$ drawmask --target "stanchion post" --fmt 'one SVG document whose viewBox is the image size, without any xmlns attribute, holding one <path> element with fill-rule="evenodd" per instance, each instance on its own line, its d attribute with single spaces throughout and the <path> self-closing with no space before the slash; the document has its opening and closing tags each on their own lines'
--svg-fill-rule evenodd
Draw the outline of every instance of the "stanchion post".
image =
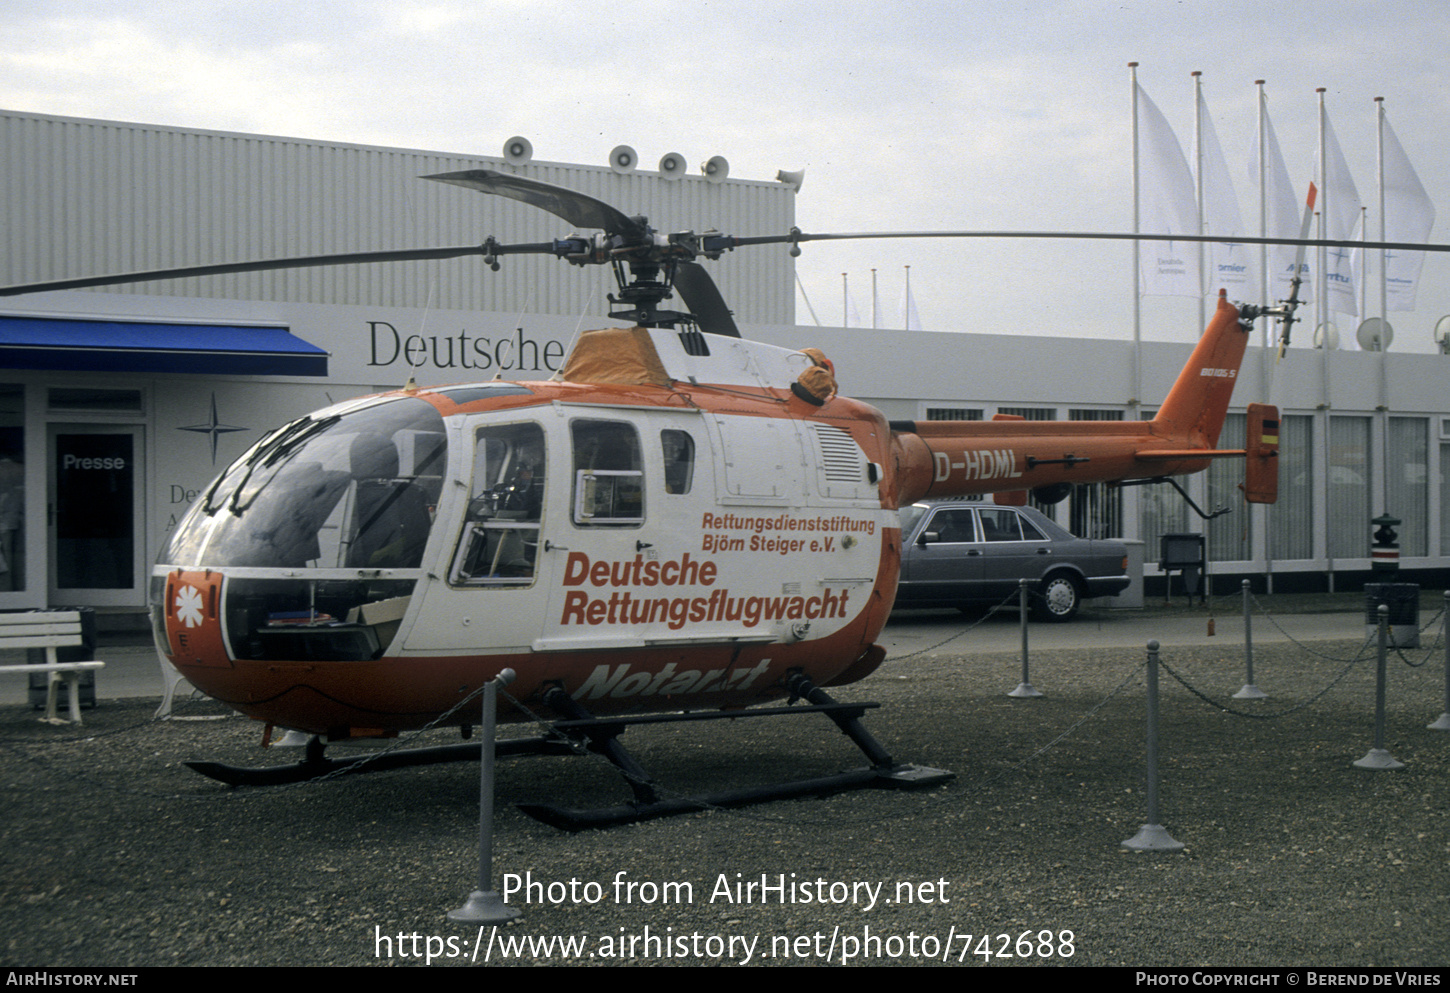
<svg viewBox="0 0 1450 993">
<path fill-rule="evenodd" d="M 1154 640 L 1147 643 L 1147 692 L 1146 697 L 1147 727 L 1147 788 L 1148 820 L 1133 838 L 1123 841 L 1122 846 L 1142 851 L 1181 851 L 1186 845 L 1173 839 L 1159 821 L 1158 805 L 1158 686 L 1159 642 Z"/>
<path fill-rule="evenodd" d="M 1044 695 L 1031 685 L 1029 675 L 1029 637 L 1028 630 L 1029 608 L 1029 579 L 1019 579 L 1019 596 L 1021 647 L 1021 683 L 1012 691 L 1008 693 L 1009 697 L 1020 698 L 1039 698 Z"/>
<path fill-rule="evenodd" d="M 1241 584 L 1243 607 L 1246 669 L 1246 683 L 1232 698 L 1244 700 L 1265 700 L 1268 696 L 1255 686 L 1253 667 L 1251 591 L 1249 579 L 1244 579 Z"/>
<path fill-rule="evenodd" d="M 1439 718 L 1428 726 L 1429 729 L 1450 731 L 1450 589 L 1443 593 L 1444 599 L 1442 615 L 1442 639 L 1445 643 L 1444 708 Z"/>
<path fill-rule="evenodd" d="M 1378 627 L 1378 653 L 1376 683 L 1376 706 L 1374 744 L 1371 750 L 1362 758 L 1352 763 L 1356 767 L 1373 770 L 1391 770 L 1404 768 L 1404 764 L 1394 759 L 1384 747 L 1385 711 L 1389 617 L 1389 604 L 1382 603 L 1377 607 Z"/>
<path fill-rule="evenodd" d="M 463 906 L 448 912 L 448 919 L 458 922 L 484 924 L 504 923 L 521 916 L 522 911 L 506 905 L 497 891 L 492 888 L 492 838 L 494 815 L 494 780 L 497 691 L 515 680 L 515 670 L 506 668 L 484 686 L 480 735 L 480 787 L 479 868 L 477 889 L 472 892 Z"/>
</svg>

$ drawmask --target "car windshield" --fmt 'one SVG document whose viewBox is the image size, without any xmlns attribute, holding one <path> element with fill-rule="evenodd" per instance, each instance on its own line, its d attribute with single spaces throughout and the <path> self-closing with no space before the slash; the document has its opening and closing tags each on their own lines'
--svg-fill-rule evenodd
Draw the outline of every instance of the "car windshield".
<svg viewBox="0 0 1450 993">
<path fill-rule="evenodd" d="M 930 509 L 927 505 L 915 504 L 900 509 L 899 514 L 901 522 L 901 529 L 903 537 L 908 536 L 914 529 L 922 517 Z"/>
</svg>

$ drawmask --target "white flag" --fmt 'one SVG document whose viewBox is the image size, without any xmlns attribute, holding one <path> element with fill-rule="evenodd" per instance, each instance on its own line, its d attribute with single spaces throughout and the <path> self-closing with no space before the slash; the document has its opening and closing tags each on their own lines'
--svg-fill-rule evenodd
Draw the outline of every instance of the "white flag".
<svg viewBox="0 0 1450 993">
<path fill-rule="evenodd" d="M 1203 234 L 1242 236 L 1248 233 L 1244 228 L 1238 202 L 1219 140 L 1200 88 L 1198 95 L 1200 125 L 1199 152 L 1203 197 Z M 1244 244 L 1226 241 L 1208 244 L 1208 282 L 1203 291 L 1216 297 L 1220 288 L 1226 288 L 1234 299 L 1256 299 L 1259 293 L 1257 253 Z"/>
<path fill-rule="evenodd" d="M 1139 232 L 1157 234 L 1197 234 L 1198 224 L 1194 182 L 1180 144 L 1163 115 L 1136 83 L 1140 177 Z M 1140 243 L 1141 292 L 1146 295 L 1175 295 L 1196 297 L 1200 295 L 1200 248 L 1197 242 L 1147 241 Z"/>
<path fill-rule="evenodd" d="M 1383 171 L 1385 210 L 1385 241 L 1428 242 L 1435 218 L 1434 206 L 1391 128 L 1386 117 L 1383 123 L 1384 146 Z M 1417 286 L 1424 258 L 1424 252 L 1388 250 L 1385 255 L 1386 301 L 1388 309 L 1409 311 L 1414 309 Z"/>
<path fill-rule="evenodd" d="M 1324 161 L 1326 174 L 1319 185 L 1322 209 L 1325 213 L 1325 237 L 1332 240 L 1350 240 L 1360 237 L 1363 217 L 1362 204 L 1336 136 L 1326 116 L 1323 130 L 1324 154 L 1316 157 L 1316 170 L 1320 161 Z M 1328 290 L 1328 310 L 1357 317 L 1359 310 L 1355 287 L 1359 250 L 1340 247 L 1330 247 L 1325 250 L 1326 259 L 1324 276 Z"/>
<path fill-rule="evenodd" d="M 923 330 L 921 320 L 914 301 L 909 282 L 904 286 L 901 323 L 905 330 L 914 331 Z"/>
<path fill-rule="evenodd" d="M 1301 237 L 1302 214 L 1299 199 L 1295 196 L 1272 124 L 1265 108 L 1264 113 L 1264 143 L 1260 149 L 1259 130 L 1255 129 L 1254 148 L 1250 166 L 1252 181 L 1258 185 L 1262 176 L 1265 211 L 1262 228 L 1262 237 L 1294 239 Z M 1286 299 L 1290 294 L 1298 248 L 1291 245 L 1274 245 L 1267 248 L 1268 268 L 1271 275 L 1268 288 L 1271 299 Z M 1307 265 L 1301 275 L 1307 285 Z"/>
</svg>

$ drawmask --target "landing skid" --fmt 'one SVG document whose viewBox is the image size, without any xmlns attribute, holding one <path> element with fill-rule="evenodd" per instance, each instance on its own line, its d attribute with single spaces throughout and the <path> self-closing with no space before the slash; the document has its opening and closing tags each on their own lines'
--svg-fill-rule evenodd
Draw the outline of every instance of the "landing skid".
<svg viewBox="0 0 1450 993">
<path fill-rule="evenodd" d="M 497 741 L 496 757 L 530 754 L 577 754 L 579 741 L 608 759 L 620 772 L 635 795 L 630 803 L 595 809 L 573 809 L 544 804 L 518 804 L 521 811 L 553 827 L 573 831 L 627 824 L 713 808 L 734 808 L 777 800 L 828 795 L 862 788 L 915 789 L 934 787 L 955 777 L 952 772 L 896 762 L 859 722 L 866 711 L 880 706 L 874 703 L 840 704 L 799 673 L 787 680 L 793 699 L 807 700 L 804 705 L 746 710 L 596 718 L 558 687 L 545 695 L 545 704 L 567 718 L 550 723 L 555 736 Z M 831 719 L 864 753 L 872 765 L 836 775 L 686 797 L 662 798 L 652 777 L 617 740 L 629 725 L 796 715 L 819 713 Z M 193 770 L 231 786 L 263 786 L 296 783 L 335 775 L 479 759 L 480 747 L 475 743 L 401 750 L 342 760 L 325 758 L 321 741 L 313 737 L 301 762 L 257 769 L 212 762 L 187 762 Z"/>
<path fill-rule="evenodd" d="M 308 741 L 304 758 L 296 763 L 266 767 L 244 767 L 206 761 L 189 761 L 184 763 L 194 771 L 230 786 L 269 786 L 293 784 L 331 776 L 464 761 L 478 761 L 481 749 L 477 743 L 461 743 L 453 745 L 406 749 L 344 759 L 329 759 L 323 755 L 324 744 L 315 736 Z M 531 754 L 573 754 L 573 749 L 564 741 L 540 739 L 516 739 L 496 742 L 496 757 Z"/>
</svg>

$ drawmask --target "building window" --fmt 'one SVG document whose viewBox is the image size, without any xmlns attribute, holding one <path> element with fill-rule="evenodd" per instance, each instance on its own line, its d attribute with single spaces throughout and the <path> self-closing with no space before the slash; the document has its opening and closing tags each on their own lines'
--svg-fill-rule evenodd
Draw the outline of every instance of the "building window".
<svg viewBox="0 0 1450 993">
<path fill-rule="evenodd" d="M 1450 424 L 1442 424 L 1442 440 L 1440 447 L 1440 552 L 1442 556 L 1450 556 Z"/>
<path fill-rule="evenodd" d="M 1404 522 L 1398 530 L 1401 556 L 1428 556 L 1429 509 L 1428 420 L 1421 417 L 1389 417 L 1387 472 L 1387 505 L 1384 511 Z"/>
<path fill-rule="evenodd" d="M 1244 478 L 1245 461 L 1238 458 L 1220 458 L 1213 461 L 1207 471 L 1207 511 L 1211 513 L 1226 507 L 1230 512 L 1207 522 L 1209 560 L 1214 562 L 1248 560 L 1252 558 L 1252 517 L 1239 487 Z M 1243 449 L 1245 442 L 1246 414 L 1227 414 L 1217 445 L 1222 449 Z"/>
<path fill-rule="evenodd" d="M 1166 483 L 1156 483 L 1136 487 L 1138 495 L 1140 538 L 1145 542 L 1145 559 L 1151 563 L 1158 561 L 1161 550 L 1161 539 L 1165 534 L 1190 533 L 1189 509 L 1186 502 L 1179 493 Z M 1139 416 L 1140 420 L 1151 421 L 1156 414 L 1156 410 L 1142 409 Z M 1180 485 L 1186 485 L 1186 479 L 1180 478 Z"/>
<path fill-rule="evenodd" d="M 1277 501 L 1267 509 L 1271 559 L 1275 561 L 1306 560 L 1314 557 L 1314 481 L 1315 477 L 1314 418 L 1309 415 L 1284 415 L 1280 417 L 1279 476 Z"/>
<path fill-rule="evenodd" d="M 1366 416 L 1332 416 L 1330 420 L 1328 463 L 1328 551 L 1332 558 L 1368 558 L 1371 531 L 1370 494 L 1372 490 L 1371 419 Z"/>
<path fill-rule="evenodd" d="M 1124 534 L 1122 488 L 1101 483 L 1074 485 L 1069 500 L 1069 518 L 1068 529 L 1078 536 L 1093 539 L 1120 537 Z M 1119 410 L 1095 409 L 1069 409 L 1069 421 L 1123 421 L 1123 412 Z"/>
<path fill-rule="evenodd" d="M 24 413 L 24 387 L 17 385 L 0 385 L 0 593 L 25 589 Z"/>
</svg>

